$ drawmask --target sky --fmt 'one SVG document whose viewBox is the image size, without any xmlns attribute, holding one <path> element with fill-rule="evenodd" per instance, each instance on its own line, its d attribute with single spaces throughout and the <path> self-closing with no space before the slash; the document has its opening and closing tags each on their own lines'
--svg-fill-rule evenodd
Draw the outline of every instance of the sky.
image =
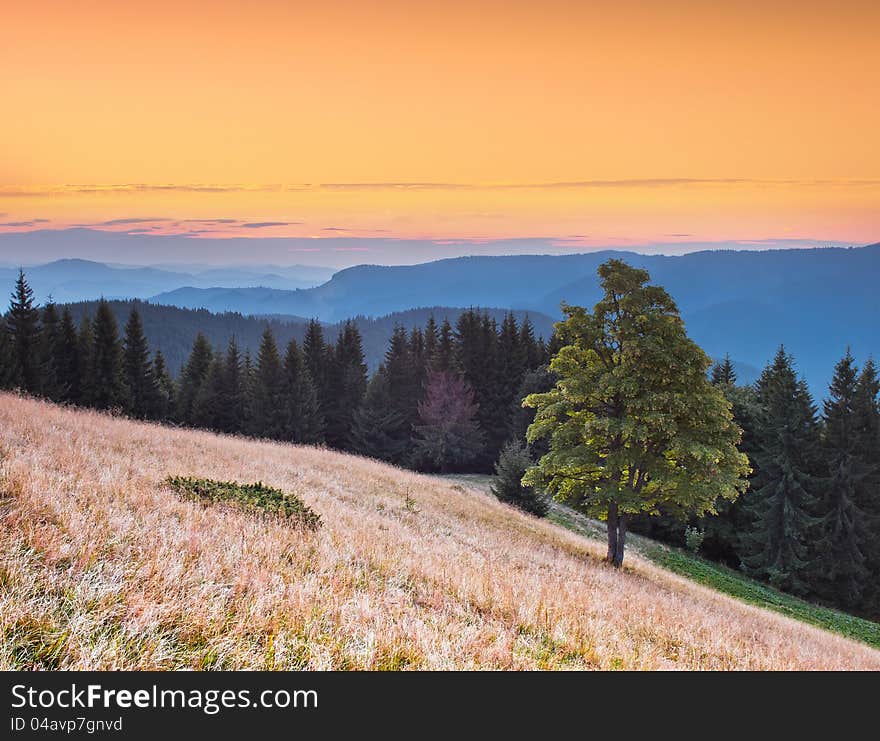
<svg viewBox="0 0 880 741">
<path fill-rule="evenodd" d="M 167 0 L 27 0 L 4 5 L 0 68 L 0 233 L 78 228 L 191 238 L 295 238 L 319 254 L 340 238 L 363 240 L 364 248 L 391 240 L 422 245 L 419 256 L 446 255 L 455 245 L 466 253 L 515 240 L 540 240 L 555 252 L 609 247 L 684 250 L 712 245 L 863 244 L 880 240 L 880 43 L 880 2 L 646 0 L 428 1 Z M 293 253 L 243 244 L 242 251 L 293 261 Z M 121 261 L 142 261 L 138 255 L 119 255 Z"/>
</svg>

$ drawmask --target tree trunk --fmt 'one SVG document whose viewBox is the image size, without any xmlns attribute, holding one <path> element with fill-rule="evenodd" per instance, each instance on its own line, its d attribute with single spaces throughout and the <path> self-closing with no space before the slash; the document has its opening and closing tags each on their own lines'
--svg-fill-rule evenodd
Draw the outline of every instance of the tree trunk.
<svg viewBox="0 0 880 741">
<path fill-rule="evenodd" d="M 621 567 L 624 559 L 624 553 L 627 530 L 627 523 L 628 517 L 625 513 L 618 517 L 618 526 L 617 530 L 615 555 L 612 563 L 617 568 Z"/>
<path fill-rule="evenodd" d="M 606 559 L 608 563 L 614 563 L 616 556 L 618 544 L 618 510 L 616 502 L 609 503 L 607 522 L 607 529 L 608 549 Z"/>
</svg>

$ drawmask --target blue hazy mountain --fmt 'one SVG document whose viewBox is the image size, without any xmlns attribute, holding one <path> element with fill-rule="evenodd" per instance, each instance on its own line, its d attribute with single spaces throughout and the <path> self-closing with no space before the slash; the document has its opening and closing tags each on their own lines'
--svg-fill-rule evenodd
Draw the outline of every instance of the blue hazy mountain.
<svg viewBox="0 0 880 741">
<path fill-rule="evenodd" d="M 112 265 L 80 259 L 62 259 L 43 265 L 26 267 L 27 277 L 38 301 L 43 302 L 51 295 L 56 302 L 73 302 L 100 298 L 144 298 L 184 286 L 209 287 L 221 285 L 235 287 L 265 286 L 282 289 L 292 289 L 316 286 L 326 281 L 334 273 L 332 269 L 307 266 L 278 267 L 274 266 L 218 267 L 191 265 L 185 270 L 168 267 Z M 18 272 L 18 268 L 0 268 L 0 285 L 11 286 Z"/>
<path fill-rule="evenodd" d="M 836 361 L 849 345 L 858 359 L 880 353 L 880 244 L 857 248 L 831 248 L 763 251 L 714 251 L 668 256 L 609 251 L 575 255 L 497 256 L 457 258 L 410 266 L 359 266 L 341 270 L 321 286 L 300 290 L 184 288 L 153 297 L 151 301 L 181 306 L 237 311 L 246 314 L 283 314 L 317 317 L 330 323 L 355 315 L 378 316 L 419 306 L 498 306 L 533 311 L 559 318 L 561 302 L 590 306 L 600 297 L 595 268 L 613 256 L 650 271 L 653 282 L 664 286 L 678 303 L 691 335 L 716 359 L 729 352 L 749 377 L 766 364 L 780 343 L 785 344 L 816 393 L 823 393 Z"/>
</svg>

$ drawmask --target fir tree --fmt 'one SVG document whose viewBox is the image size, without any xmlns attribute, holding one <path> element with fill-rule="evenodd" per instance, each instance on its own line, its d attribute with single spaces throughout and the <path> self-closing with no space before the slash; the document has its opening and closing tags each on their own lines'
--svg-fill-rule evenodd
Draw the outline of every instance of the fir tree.
<svg viewBox="0 0 880 741">
<path fill-rule="evenodd" d="M 202 333 L 198 333 L 188 360 L 181 373 L 176 402 L 177 409 L 176 414 L 179 421 L 185 424 L 192 424 L 193 414 L 193 405 L 202 385 L 207 377 L 213 360 L 213 351 L 207 339 Z"/>
<path fill-rule="evenodd" d="M 479 456 L 483 446 L 483 435 L 476 420 L 478 408 L 474 400 L 474 392 L 458 374 L 450 371 L 431 371 L 428 376 L 424 399 L 419 405 L 419 422 L 415 429 L 415 444 L 412 462 L 419 467 L 444 473 L 460 470 Z"/>
<path fill-rule="evenodd" d="M 229 342 L 224 360 L 218 374 L 218 391 L 220 402 L 215 414 L 215 426 L 219 431 L 227 433 L 237 433 L 243 431 L 245 426 L 247 405 L 246 400 L 247 392 L 244 365 L 234 334 Z"/>
<path fill-rule="evenodd" d="M 328 445 L 335 448 L 344 450 L 349 448 L 353 415 L 360 405 L 366 392 L 367 380 L 367 370 L 364 358 L 360 333 L 355 323 L 348 319 L 340 331 L 336 345 L 333 351 L 329 383 L 330 392 L 324 412 L 325 420 L 325 438 Z"/>
<path fill-rule="evenodd" d="M 318 404 L 317 394 L 303 355 L 295 340 L 291 340 L 287 347 L 284 362 L 284 395 L 286 411 L 284 439 L 299 444 L 317 444 L 323 442 L 323 421 Z"/>
<path fill-rule="evenodd" d="M 199 387 L 193 400 L 189 424 L 201 428 L 220 431 L 222 409 L 225 403 L 223 396 L 223 379 L 224 369 L 223 358 L 220 353 L 214 353 L 207 374 Z"/>
<path fill-rule="evenodd" d="M 126 407 L 128 395 L 124 380 L 123 355 L 116 320 L 106 300 L 101 299 L 96 310 L 93 331 L 94 337 L 89 381 L 90 393 L 90 405 L 98 409 L 113 409 Z"/>
<path fill-rule="evenodd" d="M 714 365 L 711 372 L 711 380 L 714 385 L 727 385 L 732 386 L 736 384 L 737 379 L 737 375 L 728 353 L 723 362 L 719 362 Z"/>
<path fill-rule="evenodd" d="M 12 345 L 5 319 L 0 313 L 0 389 L 10 389 L 13 385 L 12 350 Z"/>
<path fill-rule="evenodd" d="M 93 376 L 92 372 L 94 351 L 94 334 L 90 317 L 84 316 L 81 321 L 77 337 L 77 377 L 79 384 L 78 395 L 71 400 L 82 405 L 88 405 L 92 403 L 93 393 L 92 386 Z"/>
<path fill-rule="evenodd" d="M 396 408 L 395 400 L 390 388 L 389 378 L 384 367 L 380 367 L 369 383 L 365 398 L 354 416 L 352 424 L 351 443 L 352 449 L 361 455 L 398 464 L 403 462 L 406 458 L 409 446 L 411 425 Z"/>
<path fill-rule="evenodd" d="M 873 360 L 869 359 L 864 365 L 858 379 L 853 402 L 853 424 L 856 441 L 857 456 L 869 469 L 861 487 L 856 491 L 856 505 L 864 515 L 867 528 L 864 550 L 869 575 L 861 606 L 862 611 L 874 617 L 880 617 L 880 380 Z"/>
<path fill-rule="evenodd" d="M 330 374 L 332 359 L 331 349 L 326 345 L 321 325 L 317 319 L 311 319 L 307 327 L 303 341 L 302 349 L 304 360 L 317 395 L 320 413 L 325 416 L 330 408 L 332 392 Z"/>
<path fill-rule="evenodd" d="M 455 341 L 454 330 L 448 319 L 445 317 L 438 334 L 438 338 L 435 351 L 432 355 L 429 362 L 429 370 L 448 372 L 454 370 L 455 358 Z"/>
<path fill-rule="evenodd" d="M 536 339 L 534 332 L 534 327 L 527 314 L 523 319 L 520 328 L 519 342 L 522 350 L 524 361 L 524 370 L 526 371 L 535 369 L 544 364 L 543 349 Z"/>
<path fill-rule="evenodd" d="M 428 369 L 432 366 L 437 352 L 439 338 L 437 324 L 433 314 L 431 314 L 428 319 L 424 332 L 424 373 L 426 377 Z"/>
<path fill-rule="evenodd" d="M 161 351 L 157 349 L 154 356 L 153 365 L 153 377 L 155 381 L 158 394 L 156 412 L 158 419 L 166 420 L 170 418 L 175 408 L 175 389 L 174 382 L 167 369 L 164 357 Z"/>
<path fill-rule="evenodd" d="M 277 439 L 282 439 L 285 433 L 287 412 L 284 397 L 284 377 L 280 358 L 272 331 L 267 327 L 263 334 L 253 377 L 249 409 L 249 433 L 255 436 Z"/>
<path fill-rule="evenodd" d="M 20 270 L 6 318 L 6 323 L 12 352 L 9 373 L 13 385 L 29 393 L 36 394 L 40 392 L 41 382 L 40 351 L 40 334 L 39 311 L 35 306 L 33 292 L 26 280 L 24 273 Z"/>
<path fill-rule="evenodd" d="M 750 575 L 766 580 L 778 588 L 801 595 L 809 594 L 812 564 L 815 554 L 810 550 L 820 521 L 817 517 L 820 476 L 819 426 L 814 405 L 805 384 L 796 378 L 791 359 L 781 347 L 772 363 L 763 373 L 758 383 L 760 410 L 757 426 L 755 455 L 757 471 L 744 509 L 751 522 L 750 531 L 743 535 L 740 550 L 744 567 Z"/>
<path fill-rule="evenodd" d="M 159 393 L 153 373 L 153 367 L 139 312 L 133 307 L 130 312 L 125 329 L 123 361 L 125 381 L 128 389 L 128 400 L 127 413 L 140 419 L 155 419 L 158 415 Z"/>
<path fill-rule="evenodd" d="M 531 514 L 541 517 L 545 517 L 549 510 L 549 501 L 532 486 L 523 485 L 522 480 L 526 472 L 533 464 L 531 457 L 527 448 L 519 439 L 509 442 L 503 449 L 495 467 L 495 476 L 491 491 L 500 501 L 510 504 Z"/>
<path fill-rule="evenodd" d="M 80 350 L 76 328 L 69 308 L 65 307 L 61 316 L 56 353 L 56 365 L 59 378 L 63 385 L 62 401 L 77 403 L 81 401 Z"/>
<path fill-rule="evenodd" d="M 66 394 L 66 386 L 59 363 L 61 352 L 61 327 L 57 307 L 50 297 L 42 311 L 39 351 L 39 366 L 41 374 L 40 385 L 40 392 L 46 397 L 56 402 L 64 399 Z"/>
<path fill-rule="evenodd" d="M 864 499 L 863 490 L 872 471 L 870 465 L 859 456 L 859 445 L 854 407 L 857 387 L 857 370 L 848 350 L 846 355 L 838 362 L 830 388 L 830 398 L 824 403 L 825 433 L 823 442 L 824 456 L 829 468 L 822 504 L 823 521 L 820 527 L 821 536 L 815 568 L 817 591 L 821 597 L 850 609 L 860 605 L 869 575 L 866 566 L 867 527 L 864 514 L 857 504 Z"/>
</svg>

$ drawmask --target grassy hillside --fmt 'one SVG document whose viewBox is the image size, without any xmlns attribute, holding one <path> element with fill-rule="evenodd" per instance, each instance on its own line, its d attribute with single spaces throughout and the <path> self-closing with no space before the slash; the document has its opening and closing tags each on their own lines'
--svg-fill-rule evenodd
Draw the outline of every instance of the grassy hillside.
<svg viewBox="0 0 880 741">
<path fill-rule="evenodd" d="M 176 668 L 367 669 L 472 668 L 733 669 L 880 668 L 880 651 L 739 602 L 663 570 L 635 553 L 621 574 L 601 564 L 602 545 L 553 523 L 530 518 L 461 483 L 421 476 L 369 461 L 322 450 L 251 441 L 137 423 L 0 394 L 0 668 L 172 669 Z M 321 516 L 323 526 L 314 532 L 221 504 L 207 504 L 178 496 L 163 482 L 176 475 L 263 483 L 297 495 Z"/>
</svg>

